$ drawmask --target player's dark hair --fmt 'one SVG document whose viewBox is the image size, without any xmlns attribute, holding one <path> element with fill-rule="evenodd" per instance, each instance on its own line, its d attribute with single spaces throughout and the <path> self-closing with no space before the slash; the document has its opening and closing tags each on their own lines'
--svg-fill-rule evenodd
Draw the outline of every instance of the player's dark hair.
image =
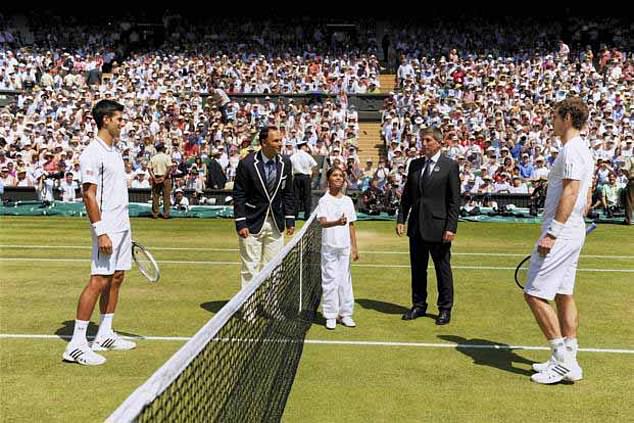
<svg viewBox="0 0 634 423">
<path fill-rule="evenodd" d="M 124 110 L 124 106 L 117 102 L 110 100 L 101 100 L 93 107 L 92 111 L 92 115 L 97 125 L 98 129 L 101 129 L 103 125 L 103 121 L 105 117 L 112 117 L 115 112 L 121 112 Z"/>
</svg>

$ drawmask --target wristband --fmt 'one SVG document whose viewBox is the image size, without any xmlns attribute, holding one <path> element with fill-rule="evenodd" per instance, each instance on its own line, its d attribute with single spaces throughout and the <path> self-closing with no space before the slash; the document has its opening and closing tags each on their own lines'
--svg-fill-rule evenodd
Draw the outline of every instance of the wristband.
<svg viewBox="0 0 634 423">
<path fill-rule="evenodd" d="M 102 221 L 99 221 L 94 223 L 93 222 L 92 226 L 95 232 L 96 236 L 100 236 L 106 234 L 105 226 Z"/>
<path fill-rule="evenodd" d="M 555 238 L 558 238 L 563 230 L 565 226 L 564 224 L 557 221 L 553 219 L 547 233 Z"/>
</svg>

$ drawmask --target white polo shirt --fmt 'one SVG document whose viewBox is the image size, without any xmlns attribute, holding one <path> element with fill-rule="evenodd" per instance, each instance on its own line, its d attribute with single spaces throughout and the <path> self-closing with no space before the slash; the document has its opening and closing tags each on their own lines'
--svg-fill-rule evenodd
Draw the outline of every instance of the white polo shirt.
<svg viewBox="0 0 634 423">
<path fill-rule="evenodd" d="M 120 151 L 115 147 L 110 147 L 98 137 L 95 138 L 82 153 L 79 158 L 80 164 L 82 183 L 88 183 L 97 185 L 97 203 L 101 211 L 101 219 L 107 233 L 116 233 L 130 230 L 130 222 L 128 212 L 128 189 L 124 163 Z"/>
</svg>

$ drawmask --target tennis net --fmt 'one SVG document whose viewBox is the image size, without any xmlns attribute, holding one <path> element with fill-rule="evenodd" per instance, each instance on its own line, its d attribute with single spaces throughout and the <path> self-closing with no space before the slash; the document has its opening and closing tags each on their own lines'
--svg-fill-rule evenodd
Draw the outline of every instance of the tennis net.
<svg viewBox="0 0 634 423">
<path fill-rule="evenodd" d="M 264 269 L 159 369 L 141 386 L 132 393 L 108 418 L 107 422 L 154 421 L 187 422 L 211 421 L 224 422 L 280 422 L 302 353 L 305 336 L 314 318 L 321 294 L 320 252 L 321 229 L 313 213 L 298 233 Z"/>
</svg>

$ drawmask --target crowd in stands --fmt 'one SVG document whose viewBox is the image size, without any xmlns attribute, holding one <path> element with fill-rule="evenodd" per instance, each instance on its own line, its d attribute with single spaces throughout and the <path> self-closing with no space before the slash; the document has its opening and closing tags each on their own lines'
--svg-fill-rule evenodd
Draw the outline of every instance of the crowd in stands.
<svg viewBox="0 0 634 423">
<path fill-rule="evenodd" d="M 117 88 L 118 94 L 134 91 L 136 97 L 142 99 L 155 98 L 166 92 L 207 94 L 215 87 L 222 88 L 229 94 L 299 94 L 303 93 L 354 94 L 378 93 L 380 88 L 378 62 L 375 56 L 343 56 L 336 58 L 318 56 L 306 59 L 299 56 L 278 56 L 268 59 L 263 55 L 252 54 L 244 58 L 236 54 L 215 56 L 151 53 L 133 56 L 120 65 L 114 59 L 116 54 L 107 48 L 94 54 L 76 55 L 60 50 L 49 50 L 33 53 L 7 51 L 0 60 L 9 65 L 0 76 L 0 89 L 19 90 L 32 87 L 36 84 L 56 89 L 89 86 L 103 92 Z M 102 70 L 106 66 L 110 71 L 105 79 Z"/>
<path fill-rule="evenodd" d="M 323 103 L 305 104 L 289 99 L 265 97 L 251 101 L 227 101 L 221 111 L 214 92 L 207 102 L 203 101 L 204 93 L 194 91 L 182 96 L 182 88 L 189 89 L 188 83 L 168 66 L 165 73 L 169 78 L 145 83 L 127 76 L 139 68 L 128 64 L 120 65 L 131 72 L 121 72 L 115 67 L 111 77 L 93 85 L 89 83 L 90 71 L 74 66 L 79 62 L 66 53 L 57 61 L 52 53 L 44 57 L 50 67 L 59 71 L 53 79 L 48 72 L 40 76 L 27 70 L 21 55 L 0 51 L 0 68 L 19 81 L 32 80 L 32 88 L 25 89 L 15 103 L 0 115 L 0 166 L 7 171 L 0 174 L 5 186 L 37 186 L 43 190 L 48 180 L 60 185 L 67 172 L 73 172 L 73 177 L 79 184 L 78 157 L 83 147 L 90 142 L 96 129 L 90 113 L 93 104 L 101 99 L 114 99 L 124 104 L 126 123 L 118 146 L 122 149 L 131 188 L 148 188 L 147 164 L 159 141 L 169 146 L 174 168 L 175 186 L 200 191 L 206 188 L 222 189 L 230 186 L 239 159 L 257 146 L 257 130 L 264 125 L 275 125 L 281 128 L 284 138 L 284 154 L 293 154 L 297 141 L 304 139 L 309 141 L 316 154 L 331 155 L 333 159 L 346 160 L 350 155 L 355 156 L 358 131 L 358 115 L 353 106 L 349 107 L 345 93 Z M 220 164 L 225 182 L 210 179 L 209 164 L 213 158 Z M 71 70 L 63 79 L 59 76 L 67 69 Z M 224 90 L 220 89 L 221 97 L 226 97 Z"/>
<path fill-rule="evenodd" d="M 103 20 L 93 23 L 68 21 L 68 29 L 56 17 L 44 22 L 42 16 L 34 15 L 30 25 L 29 35 L 33 42 L 28 53 L 22 52 L 17 60 L 25 65 L 21 71 L 0 76 L 0 89 L 22 89 L 45 75 L 49 85 L 59 88 L 67 78 L 95 70 L 88 79 L 89 86 L 100 83 L 102 69 L 107 74 L 116 64 L 111 84 L 132 86 L 144 98 L 160 88 L 177 92 L 194 92 L 205 94 L 216 86 L 230 93 L 284 94 L 318 92 L 335 94 L 342 92 L 358 94 L 379 92 L 379 63 L 376 57 L 376 42 L 362 22 L 358 23 L 354 40 L 341 31 L 329 30 L 326 25 L 317 21 L 298 22 L 290 28 L 286 20 L 259 21 L 216 19 L 211 22 L 184 20 L 175 15 L 165 15 L 162 20 L 160 46 L 150 42 L 140 43 L 138 29 L 130 21 L 119 22 L 117 30 L 111 22 L 103 29 Z M 0 44 L 17 47 L 19 42 Z M 138 46 L 133 52 L 123 46 Z"/>
<path fill-rule="evenodd" d="M 284 136 L 283 154 L 293 154 L 297 141 L 307 139 L 312 155 L 323 158 L 324 166 L 340 165 L 347 173 L 348 189 L 364 191 L 363 202 L 369 211 L 395 211 L 410 161 L 423 153 L 418 132 L 424 126 L 438 126 L 443 132 L 445 153 L 459 162 L 463 194 L 533 193 L 540 180 L 545 180 L 561 145 L 552 135 L 551 104 L 567 95 L 581 95 L 591 107 L 586 134 L 597 160 L 595 206 L 609 211 L 619 207 L 619 191 L 626 182 L 619 165 L 633 152 L 632 94 L 634 90 L 633 48 L 572 49 L 558 37 L 563 29 L 526 20 L 524 27 L 475 19 L 455 30 L 448 21 L 437 26 L 403 25 L 399 30 L 387 28 L 389 52 L 398 52 L 400 63 L 396 71 L 396 88 L 385 101 L 381 134 L 386 146 L 386 156 L 378 163 L 360 163 L 357 153 L 358 113 L 348 103 L 347 94 L 378 92 L 380 67 L 374 35 L 368 36 L 370 24 L 364 23 L 354 39 L 328 31 L 324 23 L 299 23 L 292 28 L 272 20 L 258 26 L 251 21 L 229 26 L 225 20 L 212 25 L 165 15 L 166 38 L 161 46 L 123 55 L 116 45 L 127 32 L 99 30 L 89 25 L 76 29 L 79 41 L 53 29 L 61 24 L 40 22 L 40 31 L 34 32 L 35 47 L 25 48 L 6 22 L 0 29 L 0 89 L 21 90 L 16 103 L 4 108 L 0 115 L 0 185 L 35 186 L 42 192 L 61 188 L 64 182 L 80 184 L 77 158 L 96 131 L 89 110 L 99 99 L 114 99 L 125 105 L 126 123 L 120 139 L 131 189 L 149 187 L 147 166 L 158 142 L 166 143 L 173 162 L 174 188 L 195 190 L 231 188 L 238 160 L 257 147 L 257 130 L 264 125 L 278 125 Z M 229 95 L 246 93 L 281 94 L 323 91 L 337 95 L 335 99 L 307 104 L 287 98 L 221 101 Z M 577 32 L 575 43 L 593 43 L 608 19 Z M 614 45 L 630 46 L 632 27 L 615 28 Z M 210 171 L 213 159 L 221 166 L 222 176 Z"/>
<path fill-rule="evenodd" d="M 419 130 L 427 126 L 437 126 L 443 131 L 446 154 L 459 162 L 463 194 L 531 193 L 535 182 L 546 179 L 561 146 L 559 140 L 552 135 L 551 105 L 569 95 L 579 95 L 588 103 L 590 115 L 585 133 L 597 162 L 596 190 L 603 192 L 611 174 L 619 191 L 628 183 L 620 168 L 626 158 L 632 156 L 634 131 L 632 95 L 634 91 L 634 62 L 630 54 L 616 49 L 603 49 L 596 65 L 590 49 L 582 59 L 569 57 L 565 43 L 561 43 L 559 50 L 553 54 L 533 57 L 528 60 L 486 57 L 462 57 L 455 51 L 437 60 L 426 57 L 409 59 L 404 56 L 397 74 L 397 82 L 400 89 L 386 100 L 382 121 L 382 135 L 387 147 L 387 166 L 391 172 L 377 175 L 379 188 L 386 184 L 401 190 L 409 161 L 418 155 L 421 148 Z M 388 182 L 388 175 L 394 179 Z"/>
<path fill-rule="evenodd" d="M 400 64 L 401 55 L 420 58 L 422 56 L 435 57 L 446 56 L 454 49 L 464 55 L 475 52 L 482 55 L 496 57 L 512 57 L 518 60 L 528 60 L 536 54 L 546 55 L 559 48 L 557 40 L 565 39 L 570 50 L 571 57 L 582 58 L 588 47 L 596 52 L 604 45 L 612 46 L 624 51 L 632 51 L 634 47 L 634 27 L 626 17 L 584 17 L 566 16 L 534 17 L 526 16 L 518 17 L 506 16 L 502 18 L 496 15 L 480 16 L 473 14 L 467 18 L 459 13 L 452 16 L 428 16 L 422 25 L 419 19 L 399 17 L 391 20 L 381 41 L 384 61 L 389 63 L 390 73 L 395 72 Z"/>
</svg>

